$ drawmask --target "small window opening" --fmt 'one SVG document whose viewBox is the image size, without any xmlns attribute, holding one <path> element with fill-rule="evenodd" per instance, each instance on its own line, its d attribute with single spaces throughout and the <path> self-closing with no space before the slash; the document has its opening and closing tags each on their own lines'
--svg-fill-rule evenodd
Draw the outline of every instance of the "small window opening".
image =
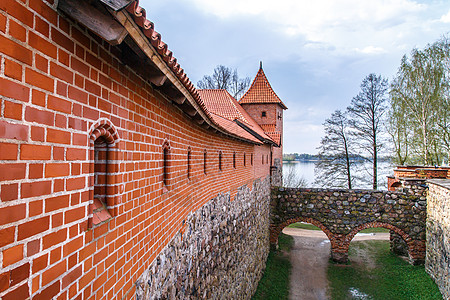
<svg viewBox="0 0 450 300">
<path fill-rule="evenodd" d="M 168 175 L 169 167 L 168 169 L 169 157 L 169 149 L 166 147 L 164 147 L 163 152 L 163 182 L 165 186 L 168 186 L 169 182 L 168 181 Z"/>
<path fill-rule="evenodd" d="M 204 174 L 208 173 L 207 172 L 206 169 L 207 171 L 207 151 L 205 150 L 203 154 L 203 160 Z"/>
<path fill-rule="evenodd" d="M 246 166 L 246 154 L 244 151 L 243 160 L 243 165 Z"/>
<path fill-rule="evenodd" d="M 233 156 L 233 168 L 236 168 L 236 154 L 234 151 Z"/>
<path fill-rule="evenodd" d="M 253 167 L 253 153 L 251 153 L 250 162 L 250 163 Z"/>
<path fill-rule="evenodd" d="M 191 176 L 191 150 L 192 149 L 188 148 L 187 159 L 187 176 L 189 180 Z"/>
<path fill-rule="evenodd" d="M 282 120 L 280 119 L 282 119 L 282 115 L 280 111 L 278 114 L 278 119 Z"/>
<path fill-rule="evenodd" d="M 266 111 L 262 111 L 261 116 L 262 117 L 266 117 Z"/>
<path fill-rule="evenodd" d="M 264 155 L 262 153 L 261 160 L 262 164 L 264 164 Z"/>
<path fill-rule="evenodd" d="M 219 170 L 222 171 L 222 152 L 219 152 Z"/>
<path fill-rule="evenodd" d="M 95 226 L 111 218 L 112 217 L 107 208 L 108 198 L 108 186 L 109 164 L 109 158 L 110 154 L 109 147 L 107 140 L 103 136 L 99 136 L 94 142 L 94 188 L 93 211 L 93 217 L 92 221 Z"/>
</svg>

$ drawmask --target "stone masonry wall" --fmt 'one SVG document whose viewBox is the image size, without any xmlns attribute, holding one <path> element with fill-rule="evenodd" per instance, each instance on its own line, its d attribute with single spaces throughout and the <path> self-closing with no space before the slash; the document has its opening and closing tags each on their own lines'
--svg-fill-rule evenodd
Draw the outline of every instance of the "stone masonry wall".
<svg viewBox="0 0 450 300">
<path fill-rule="evenodd" d="M 408 180 L 403 183 L 403 192 L 396 192 L 365 190 L 311 189 L 273 188 L 271 202 L 271 244 L 276 244 L 278 235 L 284 227 L 294 222 L 305 221 L 320 227 L 329 237 L 331 244 L 332 258 L 337 261 L 347 261 L 348 245 L 356 233 L 363 229 L 373 227 L 384 227 L 400 235 L 407 244 L 411 263 L 418 263 L 423 262 L 425 255 L 426 215 L 426 187 L 424 180 Z"/>
<path fill-rule="evenodd" d="M 450 179 L 436 179 L 428 181 L 429 188 L 427 200 L 427 251 L 425 267 L 427 271 L 436 282 L 444 299 L 450 299 L 450 211 Z"/>
<path fill-rule="evenodd" d="M 270 188 L 269 177 L 262 181 L 255 181 L 252 190 L 245 185 L 238 190 L 234 200 L 230 201 L 230 194 L 221 194 L 207 203 L 197 211 L 190 213 L 183 228 L 157 257 L 136 283 L 137 299 L 250 299 L 254 293 L 264 270 L 269 248 L 269 210 Z"/>
</svg>

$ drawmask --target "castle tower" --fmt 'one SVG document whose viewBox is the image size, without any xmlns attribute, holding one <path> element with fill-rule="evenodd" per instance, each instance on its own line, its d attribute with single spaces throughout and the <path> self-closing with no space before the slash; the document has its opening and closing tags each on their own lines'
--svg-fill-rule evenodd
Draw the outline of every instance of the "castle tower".
<svg viewBox="0 0 450 300">
<path fill-rule="evenodd" d="M 254 120 L 259 124 L 266 134 L 272 138 L 276 142 L 277 146 L 272 148 L 272 159 L 271 164 L 273 165 L 276 159 L 279 159 L 280 164 L 282 162 L 283 124 L 283 111 L 287 108 L 282 101 L 273 90 L 263 70 L 261 61 L 259 70 L 249 89 L 239 101 L 241 105 Z"/>
</svg>

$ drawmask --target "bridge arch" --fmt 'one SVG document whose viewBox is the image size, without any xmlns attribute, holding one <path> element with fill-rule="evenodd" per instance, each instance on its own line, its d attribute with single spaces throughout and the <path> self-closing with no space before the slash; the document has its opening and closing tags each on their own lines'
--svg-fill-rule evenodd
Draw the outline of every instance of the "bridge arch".
<svg viewBox="0 0 450 300">
<path fill-rule="evenodd" d="M 275 230 L 271 230 L 271 234 L 270 239 L 272 245 L 277 245 L 278 241 L 279 234 L 281 233 L 283 229 L 291 224 L 299 222 L 302 222 L 309 223 L 321 229 L 327 236 L 327 237 L 332 244 L 334 240 L 333 237 L 333 233 L 325 226 L 320 222 L 313 218 L 305 217 L 297 217 L 284 221 L 283 223 L 279 224 Z"/>
</svg>

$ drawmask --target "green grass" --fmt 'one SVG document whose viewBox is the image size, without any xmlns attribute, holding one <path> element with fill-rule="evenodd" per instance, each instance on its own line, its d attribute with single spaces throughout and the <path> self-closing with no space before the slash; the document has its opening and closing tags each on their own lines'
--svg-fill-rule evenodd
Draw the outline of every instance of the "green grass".
<svg viewBox="0 0 450 300">
<path fill-rule="evenodd" d="M 287 254 L 290 250 L 295 240 L 290 236 L 280 233 L 278 242 L 279 246 L 279 249 L 274 251 L 270 250 L 266 265 L 266 269 L 258 285 L 256 293 L 252 298 L 254 300 L 279 300 L 288 299 L 289 293 L 289 275 L 292 267 Z"/>
<path fill-rule="evenodd" d="M 308 223 L 303 223 L 300 222 L 291 224 L 290 225 L 286 227 L 293 228 L 297 228 L 311 230 L 321 230 L 321 229 L 313 225 Z"/>
<path fill-rule="evenodd" d="M 330 264 L 327 273 L 329 283 L 331 299 L 335 300 L 346 299 L 355 299 L 388 300 L 405 299 L 412 300 L 443 299 L 436 285 L 425 271 L 424 266 L 413 266 L 409 264 L 401 258 L 389 252 L 389 242 L 385 241 L 365 241 L 363 242 L 352 242 L 349 254 L 350 263 L 346 265 Z M 366 263 L 358 263 L 352 262 L 352 257 L 354 260 L 357 248 L 363 249 L 367 249 L 375 264 L 373 268 L 368 268 Z M 354 289 L 368 296 L 365 297 L 352 297 L 349 289 Z"/>
</svg>

